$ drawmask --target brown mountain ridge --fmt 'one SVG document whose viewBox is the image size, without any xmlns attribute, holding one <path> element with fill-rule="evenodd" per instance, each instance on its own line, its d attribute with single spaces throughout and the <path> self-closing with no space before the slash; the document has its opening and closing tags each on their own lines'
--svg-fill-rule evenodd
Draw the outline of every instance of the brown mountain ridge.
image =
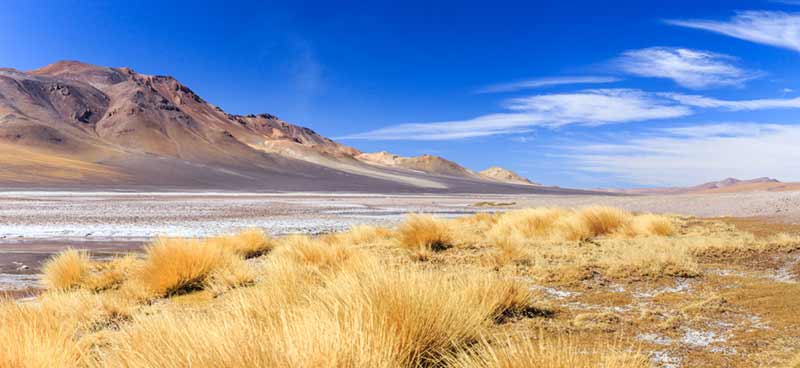
<svg viewBox="0 0 800 368">
<path fill-rule="evenodd" d="M 0 187 L 88 187 L 139 188 L 143 187 L 277 191 L 449 192 L 504 193 L 509 192 L 584 193 L 580 191 L 548 187 L 534 187 L 512 175 L 482 175 L 440 157 L 425 155 L 413 158 L 401 157 L 387 153 L 366 154 L 318 134 L 311 129 L 291 124 L 269 114 L 240 115 L 230 114 L 209 103 L 173 77 L 140 74 L 129 68 L 112 68 L 71 61 L 62 61 L 28 72 L 0 68 Z"/>
</svg>

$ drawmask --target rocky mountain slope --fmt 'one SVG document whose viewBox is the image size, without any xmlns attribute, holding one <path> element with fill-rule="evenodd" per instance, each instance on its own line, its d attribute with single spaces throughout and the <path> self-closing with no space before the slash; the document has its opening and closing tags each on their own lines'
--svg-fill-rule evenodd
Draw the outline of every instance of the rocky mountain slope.
<svg viewBox="0 0 800 368">
<path fill-rule="evenodd" d="M 172 77 L 140 74 L 129 68 L 102 67 L 73 61 L 63 61 L 36 70 L 25 72 L 6 68 L 0 70 L 0 158 L 0 187 L 94 186 L 240 189 L 276 191 L 463 192 L 581 192 L 552 188 L 532 188 L 517 181 L 486 177 L 440 157 L 427 155 L 405 158 L 387 153 L 365 154 L 320 135 L 310 129 L 288 123 L 270 114 L 246 115 L 229 114 L 209 103 Z"/>
</svg>

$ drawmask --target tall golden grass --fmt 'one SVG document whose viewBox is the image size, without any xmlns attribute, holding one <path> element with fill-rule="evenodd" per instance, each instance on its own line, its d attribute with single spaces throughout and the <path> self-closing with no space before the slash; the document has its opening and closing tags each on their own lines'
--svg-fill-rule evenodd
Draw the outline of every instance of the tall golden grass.
<svg viewBox="0 0 800 368">
<path fill-rule="evenodd" d="M 0 367 L 443 367 L 484 368 L 549 367 L 646 367 L 648 361 L 640 354 L 614 347 L 578 345 L 572 339 L 523 333 L 495 338 L 507 323 L 551 314 L 531 294 L 526 276 L 556 277 L 560 280 L 597 275 L 619 279 L 672 276 L 694 276 L 700 272 L 695 257 L 721 249 L 795 249 L 800 243 L 796 237 L 785 235 L 762 241 L 729 229 L 678 232 L 680 219 L 649 214 L 640 215 L 601 206 L 575 210 L 548 208 L 475 215 L 449 220 L 414 214 L 394 230 L 360 225 L 344 233 L 315 237 L 297 235 L 272 239 L 257 231 L 207 239 L 156 239 L 141 256 L 128 255 L 104 263 L 92 260 L 84 253 L 70 249 L 46 262 L 43 279 L 51 289 L 31 303 L 0 302 Z M 601 316 L 576 317 L 576 323 L 595 323 Z M 419 261 L 433 256 L 432 262 L 411 262 L 402 254 L 407 250 Z M 514 274 L 498 268 L 515 263 Z"/>
<path fill-rule="evenodd" d="M 273 249 L 275 245 L 275 241 L 268 236 L 261 229 L 249 229 L 236 234 L 213 237 L 207 240 L 212 246 L 220 247 L 247 259 L 264 255 Z"/>
<path fill-rule="evenodd" d="M 504 245 L 534 240 L 547 241 L 580 241 L 600 236 L 621 237 L 654 236 L 668 236 L 674 234 L 676 230 L 671 220 L 663 216 L 650 214 L 636 215 L 624 210 L 610 207 L 593 206 L 577 210 L 567 210 L 556 208 L 539 208 L 518 210 L 505 213 L 500 216 L 496 223 L 489 231 L 488 237 L 497 244 Z"/>
<path fill-rule="evenodd" d="M 445 250 L 453 246 L 454 241 L 453 232 L 447 221 L 430 215 L 414 214 L 408 216 L 404 222 L 399 225 L 398 231 L 399 243 L 408 250 L 418 259 L 423 259 L 428 257 L 430 253 Z"/>
<path fill-rule="evenodd" d="M 525 336 L 507 336 L 498 343 L 492 344 L 483 339 L 478 347 L 465 351 L 451 359 L 451 366 L 461 368 L 527 368 L 531 367 L 544 368 L 585 368 L 606 367 L 629 368 L 642 368 L 651 367 L 650 362 L 644 354 L 628 351 L 611 346 L 595 347 L 590 349 L 580 348 L 572 341 L 564 339 L 540 338 L 536 342 Z"/>
<path fill-rule="evenodd" d="M 90 271 L 91 263 L 87 252 L 69 249 L 60 253 L 46 262 L 43 266 L 43 281 L 46 287 L 57 290 L 64 290 L 76 288 L 81 286 Z"/>
<path fill-rule="evenodd" d="M 525 286 L 517 283 L 479 275 L 465 275 L 461 277 L 410 268 L 389 268 L 379 262 L 362 262 L 361 268 L 347 273 L 327 274 L 322 281 L 303 278 L 303 265 L 296 264 L 281 271 L 284 275 L 268 286 L 244 290 L 227 300 L 211 313 L 202 310 L 192 313 L 173 311 L 139 317 L 111 338 L 110 347 L 97 362 L 97 366 L 149 367 L 288 366 L 295 367 L 406 367 L 429 366 L 442 363 L 450 352 L 478 341 L 499 316 L 512 310 L 531 307 L 532 299 Z"/>
</svg>

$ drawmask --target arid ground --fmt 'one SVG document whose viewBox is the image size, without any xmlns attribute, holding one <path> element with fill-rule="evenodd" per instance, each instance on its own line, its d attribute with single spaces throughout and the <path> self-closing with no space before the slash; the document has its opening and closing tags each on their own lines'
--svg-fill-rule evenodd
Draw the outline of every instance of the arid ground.
<svg viewBox="0 0 800 368">
<path fill-rule="evenodd" d="M 511 303 L 492 323 L 461 336 L 462 344 L 441 351 L 388 357 L 380 362 L 467 367 L 516 367 L 485 358 L 537 354 L 548 349 L 602 355 L 612 350 L 620 360 L 606 367 L 793 367 L 800 351 L 800 224 L 800 192 L 771 192 L 662 196 L 344 195 L 213 193 L 115 193 L 7 192 L 0 196 L 0 287 L 13 297 L 26 297 L 44 286 L 38 276 L 46 259 L 69 247 L 90 250 L 94 272 L 110 284 L 98 288 L 96 280 L 76 279 L 66 286 L 53 283 L 52 267 L 49 288 L 74 290 L 66 296 L 58 292 L 46 298 L 67 303 L 97 294 L 109 319 L 92 320 L 92 329 L 81 332 L 75 348 L 80 351 L 90 336 L 99 354 L 75 366 L 128 363 L 153 353 L 149 346 L 127 346 L 145 337 L 145 326 L 176 322 L 176 318 L 199 318 L 188 311 L 230 311 L 231 304 L 251 303 L 280 260 L 303 259 L 321 272 L 317 261 L 347 270 L 321 276 L 326 283 L 349 285 L 340 273 L 375 271 L 374 265 L 351 261 L 363 256 L 376 259 L 409 283 L 432 272 L 450 277 L 463 274 L 488 275 L 523 288 L 503 303 Z M 130 290 L 142 276 L 113 273 L 102 265 L 119 253 L 135 252 L 145 268 L 157 258 L 152 249 L 140 252 L 157 235 L 191 238 L 229 234 L 258 227 L 274 237 L 266 255 L 258 252 L 246 262 L 254 271 L 230 271 L 232 276 L 187 287 L 139 295 L 131 303 Z M 544 212 L 517 210 L 534 207 L 584 208 L 596 205 L 611 206 L 637 213 L 668 214 L 664 217 L 621 215 L 610 223 L 601 215 L 565 211 Z M 228 346 L 210 355 L 197 355 L 197 366 L 212 366 L 236 355 L 255 353 Z M 182 348 L 178 343 L 158 348 L 164 361 L 139 361 L 144 366 L 182 366 L 176 355 Z M 496 352 L 454 352 L 480 340 Z M 339 301 L 343 292 L 320 289 L 307 295 Z M 407 221 L 407 213 L 429 213 L 446 220 Z M 504 348 L 506 338 L 538 341 L 533 349 L 512 344 Z M 216 327 L 214 318 L 194 321 L 202 328 Z M 335 255 L 312 255 L 328 246 L 337 246 Z M 251 316 L 231 323 L 268 323 Z M 360 281 L 377 285 L 394 281 L 370 278 Z M 306 323 L 309 316 L 297 314 L 284 317 Z M 601 362 L 588 360 L 574 366 L 592 366 Z M 455 285 L 433 284 L 429 287 L 447 289 Z M 349 231 L 361 223 L 376 226 Z M 235 244 L 234 240 L 217 240 L 220 245 Z M 311 237 L 285 237 L 298 232 Z M 286 253 L 294 247 L 303 254 Z M 268 349 L 287 349 L 279 344 Z M 508 216 L 490 214 L 510 211 Z"/>
</svg>

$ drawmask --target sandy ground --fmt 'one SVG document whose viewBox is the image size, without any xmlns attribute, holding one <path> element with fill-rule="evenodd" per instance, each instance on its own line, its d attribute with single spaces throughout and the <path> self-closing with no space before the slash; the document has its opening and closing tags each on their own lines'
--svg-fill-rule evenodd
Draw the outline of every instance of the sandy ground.
<svg viewBox="0 0 800 368">
<path fill-rule="evenodd" d="M 724 194 L 625 197 L 615 196 L 493 195 L 447 195 L 303 194 L 208 193 L 27 192 L 0 192 L 0 290 L 28 287 L 33 284 L 42 262 L 50 255 L 68 247 L 88 249 L 100 257 L 114 252 L 140 249 L 141 244 L 155 236 L 207 236 L 256 227 L 273 234 L 302 233 L 316 234 L 340 230 L 362 223 L 391 225 L 401 220 L 408 212 L 424 212 L 449 217 L 483 211 L 493 211 L 532 206 L 554 206 L 577 207 L 595 204 L 614 205 L 634 211 L 683 214 L 705 217 L 758 217 L 777 222 L 800 223 L 800 192 L 763 192 Z M 491 202 L 488 206 L 474 206 L 480 202 Z"/>
</svg>

